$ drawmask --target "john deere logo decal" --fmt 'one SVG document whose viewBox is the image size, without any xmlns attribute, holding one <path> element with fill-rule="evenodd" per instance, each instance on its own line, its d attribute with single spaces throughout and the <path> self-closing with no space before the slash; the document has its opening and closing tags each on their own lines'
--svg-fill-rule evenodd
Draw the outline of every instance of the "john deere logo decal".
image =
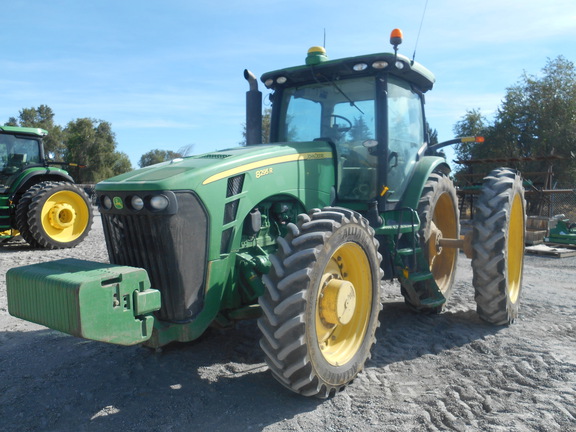
<svg viewBox="0 0 576 432">
<path fill-rule="evenodd" d="M 121 198 L 119 197 L 114 197 L 113 200 L 114 207 L 119 210 L 122 210 L 124 206 Z"/>
</svg>

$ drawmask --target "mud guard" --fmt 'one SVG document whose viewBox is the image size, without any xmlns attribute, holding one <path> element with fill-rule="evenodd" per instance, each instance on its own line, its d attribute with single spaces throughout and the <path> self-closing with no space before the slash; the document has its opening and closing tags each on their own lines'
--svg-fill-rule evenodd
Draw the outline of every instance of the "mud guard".
<svg viewBox="0 0 576 432">
<path fill-rule="evenodd" d="M 424 187 L 431 173 L 435 171 L 439 171 L 443 173 L 448 174 L 451 170 L 444 158 L 435 156 L 424 156 L 417 164 L 410 181 L 401 201 L 400 208 L 418 208 L 418 204 Z"/>
</svg>

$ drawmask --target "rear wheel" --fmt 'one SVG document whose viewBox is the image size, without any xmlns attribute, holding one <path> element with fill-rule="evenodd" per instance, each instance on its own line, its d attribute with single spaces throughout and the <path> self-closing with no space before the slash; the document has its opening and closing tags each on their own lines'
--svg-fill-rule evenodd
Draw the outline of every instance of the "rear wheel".
<svg viewBox="0 0 576 432">
<path fill-rule="evenodd" d="M 40 247 L 40 246 L 33 236 L 31 235 L 28 217 L 28 213 L 30 205 L 33 199 L 38 193 L 40 190 L 53 182 L 41 182 L 30 187 L 21 197 L 16 207 L 16 226 L 22 237 L 27 241 L 29 245 L 35 248 Z"/>
<path fill-rule="evenodd" d="M 83 190 L 73 184 L 65 182 L 44 182 L 39 184 L 39 188 L 34 190 L 29 202 L 21 205 L 28 205 L 26 222 L 21 222 L 25 228 L 25 232 L 21 231 L 24 238 L 33 246 L 37 246 L 49 249 L 56 249 L 73 247 L 80 243 L 87 235 L 91 228 L 93 216 L 89 199 Z"/>
<path fill-rule="evenodd" d="M 516 171 L 506 168 L 500 168 L 492 171 L 485 179 L 480 195 L 476 203 L 474 215 L 473 259 L 472 264 L 474 274 L 473 279 L 478 314 L 484 320 L 493 324 L 499 325 L 512 323 L 518 315 L 523 270 L 525 226 L 525 202 L 521 176 Z"/>
<path fill-rule="evenodd" d="M 307 396 L 328 397 L 341 390 L 362 370 L 374 342 L 380 308 L 379 289 L 382 274 L 379 266 L 381 258 L 377 251 L 378 244 L 367 221 L 355 212 L 340 208 L 327 208 L 311 215 L 301 215 L 298 225 L 290 224 L 288 236 L 278 239 L 278 252 L 270 258 L 273 266 L 269 274 L 264 277 L 266 291 L 259 301 L 264 313 L 258 324 L 263 334 L 260 343 L 272 373 L 279 382 L 293 391 Z"/>
<path fill-rule="evenodd" d="M 445 299 L 448 300 L 451 295 L 457 267 L 458 249 L 439 246 L 439 240 L 443 238 L 458 239 L 460 235 L 460 230 L 457 194 L 453 183 L 446 175 L 439 173 L 432 173 L 424 186 L 418 207 L 418 213 L 421 224 L 419 234 L 421 246 L 426 260 L 435 282 Z M 405 297 L 406 303 L 417 309 L 429 312 L 440 313 L 444 306 L 430 308 L 421 303 L 417 303 L 409 296 L 407 291 L 403 288 L 402 293 Z M 429 292 L 423 288 L 422 292 Z"/>
</svg>

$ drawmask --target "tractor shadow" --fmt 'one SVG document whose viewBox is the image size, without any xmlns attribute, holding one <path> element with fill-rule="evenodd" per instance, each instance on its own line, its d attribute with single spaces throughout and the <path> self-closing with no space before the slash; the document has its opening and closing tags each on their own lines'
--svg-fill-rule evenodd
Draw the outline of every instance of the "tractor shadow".
<svg viewBox="0 0 576 432">
<path fill-rule="evenodd" d="M 373 349 L 373 355 L 367 366 L 372 367 L 383 367 L 394 363 L 412 360 L 426 355 L 437 354 L 467 345 L 483 339 L 487 336 L 496 334 L 507 326 L 496 326 L 486 323 L 480 319 L 472 305 L 469 310 L 459 310 L 451 311 L 450 308 L 440 314 L 428 314 L 416 312 L 401 301 L 392 301 L 383 303 L 383 308 L 379 316 L 380 326 L 376 333 L 377 341 Z"/>
<path fill-rule="evenodd" d="M 261 430 L 269 425 L 281 423 L 319 409 L 323 403 L 334 404 L 337 399 L 327 401 L 299 396 L 284 388 L 274 380 L 267 368 L 259 343 L 259 330 L 255 321 L 246 321 L 226 330 L 209 329 L 198 341 L 168 345 L 159 351 L 139 346 L 124 347 L 83 340 L 46 329 L 0 332 L 0 418 L 10 419 L 4 430 L 105 430 L 114 429 L 146 431 L 159 430 L 195 430 L 232 431 Z M 472 343 L 498 331 L 502 328 L 484 324 L 466 304 L 439 315 L 422 315 L 414 312 L 396 297 L 385 302 L 379 317 L 381 323 L 367 368 L 380 368 L 394 363 L 405 362 Z M 9 321 L 7 328 L 18 328 Z"/>
<path fill-rule="evenodd" d="M 38 249 L 33 248 L 25 241 L 19 236 L 8 240 L 0 241 L 0 253 L 11 253 L 18 252 L 33 251 Z"/>
<path fill-rule="evenodd" d="M 37 430 L 136 430 L 140 431 L 173 430 L 195 430 L 232 431 L 261 430 L 267 426 L 316 409 L 323 401 L 294 394 L 277 383 L 269 372 L 258 344 L 259 332 L 255 321 L 240 323 L 230 330 L 210 330 L 196 342 L 170 345 L 158 352 L 141 346 L 124 347 L 79 339 L 50 330 L 18 331 L 0 331 L 0 418 L 11 420 L 2 426 L 4 431 Z"/>
</svg>

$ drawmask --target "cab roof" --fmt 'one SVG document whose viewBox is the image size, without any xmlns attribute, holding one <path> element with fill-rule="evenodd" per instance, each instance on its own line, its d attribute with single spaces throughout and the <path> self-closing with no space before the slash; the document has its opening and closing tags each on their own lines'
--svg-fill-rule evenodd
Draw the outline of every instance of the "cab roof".
<svg viewBox="0 0 576 432">
<path fill-rule="evenodd" d="M 0 126 L 0 133 L 13 134 L 24 135 L 28 135 L 39 138 L 45 137 L 49 133 L 45 130 L 40 128 L 16 127 L 12 126 Z"/>
<path fill-rule="evenodd" d="M 377 53 L 328 61 L 325 55 L 315 56 L 321 58 L 311 65 L 307 60 L 307 65 L 286 68 L 268 72 L 262 75 L 261 80 L 268 88 L 275 89 L 280 87 L 317 82 L 320 77 L 331 80 L 354 77 L 373 76 L 383 73 L 389 73 L 404 79 L 413 84 L 423 93 L 431 89 L 436 81 L 432 72 L 420 64 L 411 60 L 403 55 L 391 53 Z M 308 55 L 310 59 L 311 48 Z"/>
</svg>

